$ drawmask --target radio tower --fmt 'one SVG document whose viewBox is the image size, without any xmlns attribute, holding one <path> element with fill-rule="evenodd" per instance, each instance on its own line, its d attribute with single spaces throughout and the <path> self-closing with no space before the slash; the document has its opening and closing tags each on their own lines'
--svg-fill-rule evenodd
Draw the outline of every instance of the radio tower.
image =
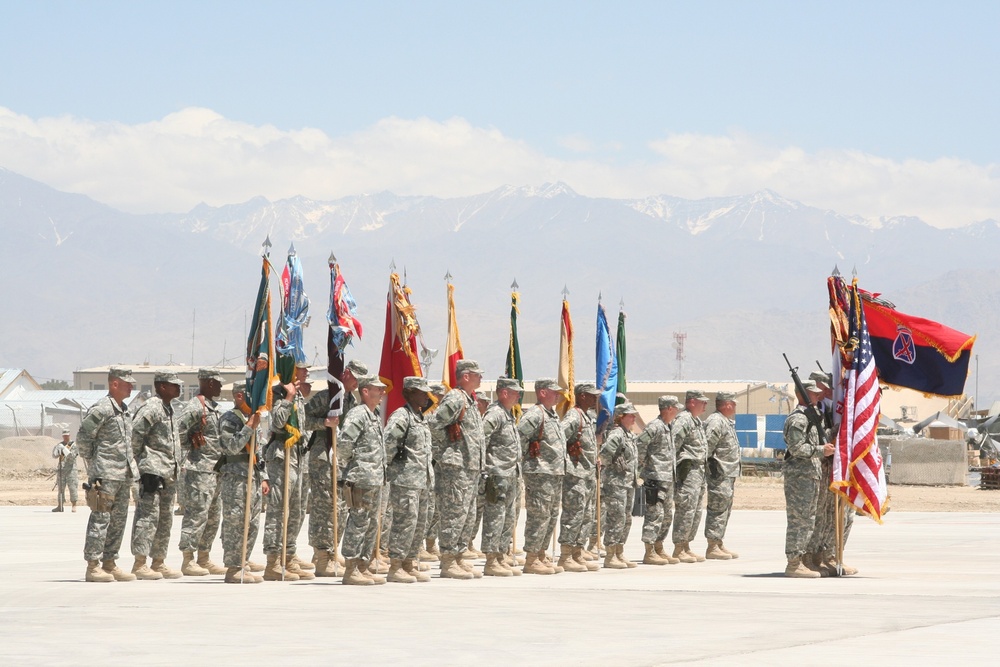
<svg viewBox="0 0 1000 667">
<path fill-rule="evenodd" d="M 677 368 L 674 380 L 683 380 L 683 363 L 685 360 L 685 354 L 684 349 L 685 347 L 686 333 L 673 332 L 674 341 L 672 345 L 676 352 L 675 358 L 677 364 Z"/>
</svg>

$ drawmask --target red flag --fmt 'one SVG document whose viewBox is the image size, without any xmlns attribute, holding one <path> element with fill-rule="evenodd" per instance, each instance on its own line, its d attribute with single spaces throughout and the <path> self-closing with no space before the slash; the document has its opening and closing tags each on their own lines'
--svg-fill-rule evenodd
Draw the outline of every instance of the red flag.
<svg viewBox="0 0 1000 667">
<path fill-rule="evenodd" d="M 442 382 L 450 389 L 457 385 L 456 370 L 457 362 L 464 358 L 455 311 L 454 296 L 454 285 L 449 281 L 447 285 L 448 305 L 448 317 L 447 338 Z"/>
<path fill-rule="evenodd" d="M 390 283 L 387 299 L 386 319 L 379 373 L 381 381 L 387 385 L 386 394 L 386 408 L 383 414 L 383 421 L 395 410 L 405 404 L 402 394 L 403 378 L 410 376 L 423 376 L 417 352 L 417 337 L 420 329 L 415 316 L 415 308 L 410 302 L 410 288 L 401 285 L 399 275 L 393 271 L 390 276 Z"/>
</svg>

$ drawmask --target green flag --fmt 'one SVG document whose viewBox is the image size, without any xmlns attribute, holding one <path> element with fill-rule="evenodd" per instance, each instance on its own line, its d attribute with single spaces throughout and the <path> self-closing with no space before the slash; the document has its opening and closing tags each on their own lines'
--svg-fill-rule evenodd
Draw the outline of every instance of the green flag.
<svg viewBox="0 0 1000 667">
<path fill-rule="evenodd" d="M 505 365 L 505 376 L 518 379 L 523 382 L 523 374 L 519 346 L 517 328 L 517 322 L 519 294 L 516 290 L 511 292 L 510 330 L 509 345 Z M 516 281 L 512 287 L 516 289 Z"/>
<path fill-rule="evenodd" d="M 625 394 L 627 390 L 626 369 L 626 331 L 625 324 L 626 316 L 622 306 L 618 318 L 616 348 L 616 353 L 618 365 L 617 384 L 617 392 L 620 394 Z M 617 397 L 616 404 L 623 402 L 623 398 Z"/>
</svg>

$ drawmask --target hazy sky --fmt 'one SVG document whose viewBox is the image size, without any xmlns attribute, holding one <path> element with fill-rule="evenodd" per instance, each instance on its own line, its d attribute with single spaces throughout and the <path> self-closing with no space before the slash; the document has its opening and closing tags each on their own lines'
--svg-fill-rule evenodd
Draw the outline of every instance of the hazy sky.
<svg viewBox="0 0 1000 667">
<path fill-rule="evenodd" d="M 670 194 L 692 198 L 746 193 L 765 187 L 807 203 L 869 217 L 915 214 L 941 227 L 1000 217 L 1000 135 L 995 128 L 1000 112 L 1000 3 L 845 2 L 827 3 L 763 2 L 471 2 L 329 3 L 197 2 L 148 3 L 0 1 L 0 165 L 66 190 L 79 191 L 129 211 L 185 211 L 201 201 L 218 205 L 259 195 L 328 198 L 386 189 L 402 194 L 461 195 L 505 185 L 564 180 L 582 194 L 613 197 Z"/>
</svg>

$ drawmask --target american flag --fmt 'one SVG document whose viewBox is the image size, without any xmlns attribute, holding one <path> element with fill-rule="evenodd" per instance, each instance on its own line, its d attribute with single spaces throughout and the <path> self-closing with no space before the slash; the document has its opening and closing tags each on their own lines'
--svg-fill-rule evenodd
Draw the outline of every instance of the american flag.
<svg viewBox="0 0 1000 667">
<path fill-rule="evenodd" d="M 841 419 L 834 460 L 831 490 L 839 493 L 859 511 L 880 523 L 887 497 L 887 490 L 882 457 L 878 447 L 876 433 L 880 415 L 880 390 L 869 334 L 855 279 L 850 289 L 849 341 L 856 342 L 850 362 L 846 365 L 842 382 L 843 391 L 838 408 Z"/>
</svg>

